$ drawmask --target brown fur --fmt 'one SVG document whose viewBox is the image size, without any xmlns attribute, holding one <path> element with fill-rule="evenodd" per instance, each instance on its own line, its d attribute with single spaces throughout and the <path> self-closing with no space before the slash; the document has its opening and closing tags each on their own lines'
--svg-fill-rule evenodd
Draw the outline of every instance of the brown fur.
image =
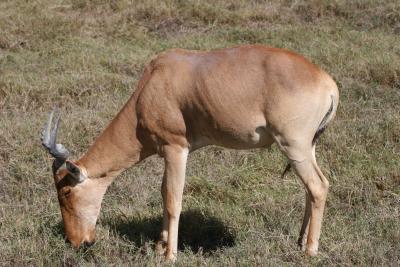
<svg viewBox="0 0 400 267">
<path fill-rule="evenodd" d="M 161 241 L 165 245 L 159 246 L 169 259 L 173 259 L 177 251 L 177 231 L 181 205 L 187 153 L 207 145 L 218 145 L 231 148 L 244 149 L 259 147 L 267 147 L 276 142 L 281 150 L 289 159 L 296 172 L 304 183 L 307 193 L 307 204 L 299 241 L 310 255 L 316 255 L 323 211 L 328 187 L 328 182 L 316 164 L 315 151 L 312 141 L 322 120 L 327 117 L 326 123 L 333 119 L 338 103 L 338 91 L 335 83 L 328 74 L 301 56 L 289 51 L 258 45 L 250 45 L 205 52 L 176 49 L 161 53 L 147 66 L 135 92 L 119 113 L 84 155 L 75 163 L 88 178 L 81 183 L 69 183 L 68 172 L 60 171 L 55 175 L 63 217 L 68 239 L 76 246 L 93 241 L 95 220 L 91 216 L 97 217 L 104 192 L 114 177 L 127 168 L 156 153 L 165 158 L 166 169 L 163 183 L 164 219 Z M 65 186 L 71 191 L 68 199 L 62 196 Z M 332 104 L 334 109 L 331 114 L 326 115 Z M 91 211 L 90 217 L 84 213 Z"/>
</svg>

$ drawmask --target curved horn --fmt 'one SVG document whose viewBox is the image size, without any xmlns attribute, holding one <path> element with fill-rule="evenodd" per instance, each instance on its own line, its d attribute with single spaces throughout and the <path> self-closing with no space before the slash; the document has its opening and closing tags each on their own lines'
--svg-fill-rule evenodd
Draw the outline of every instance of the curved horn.
<svg viewBox="0 0 400 267">
<path fill-rule="evenodd" d="M 47 151 L 56 159 L 63 162 L 68 158 L 69 154 L 68 150 L 61 144 L 56 144 L 57 133 L 59 125 L 61 115 L 58 109 L 59 108 L 54 108 L 52 112 L 50 113 L 49 118 L 43 129 L 41 138 L 42 144 Z M 52 124 L 53 117 L 56 117 L 56 121 L 53 128 L 51 128 Z"/>
</svg>

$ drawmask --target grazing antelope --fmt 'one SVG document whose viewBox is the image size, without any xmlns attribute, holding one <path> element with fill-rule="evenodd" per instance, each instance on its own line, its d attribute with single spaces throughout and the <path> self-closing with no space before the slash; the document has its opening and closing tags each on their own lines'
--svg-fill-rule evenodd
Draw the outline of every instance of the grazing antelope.
<svg viewBox="0 0 400 267">
<path fill-rule="evenodd" d="M 165 159 L 165 171 L 162 183 L 164 214 L 160 239 L 156 247 L 158 251 L 165 254 L 166 258 L 174 260 L 177 252 L 178 224 L 181 211 L 187 157 L 190 152 L 208 145 L 215 145 L 237 149 L 266 148 L 275 142 L 287 158 L 306 188 L 306 208 L 298 242 L 308 255 L 317 255 L 322 218 L 329 184 L 317 164 L 315 156 L 315 141 L 335 115 L 339 96 L 336 84 L 328 74 L 301 56 L 289 51 L 260 45 L 250 45 L 205 52 L 174 49 L 160 54 L 146 66 L 136 90 L 122 109 L 84 155 L 77 161 L 68 160 L 68 151 L 60 144 L 55 144 L 60 116 L 59 112 L 52 112 L 42 134 L 42 144 L 55 159 L 52 168 L 67 238 L 74 247 L 94 242 L 96 222 L 104 193 L 115 177 L 123 171 L 153 154 L 158 154 Z M 53 128 L 52 118 L 56 116 Z"/>
</svg>

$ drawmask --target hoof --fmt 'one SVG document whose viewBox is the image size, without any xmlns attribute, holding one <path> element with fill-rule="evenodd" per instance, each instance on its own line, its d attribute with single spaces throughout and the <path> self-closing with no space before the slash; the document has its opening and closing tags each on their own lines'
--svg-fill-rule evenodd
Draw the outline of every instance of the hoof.
<svg viewBox="0 0 400 267">
<path fill-rule="evenodd" d="M 300 250 L 301 248 L 301 251 L 305 252 L 307 247 L 306 242 L 306 238 L 299 238 L 297 242 L 297 244 L 299 248 Z"/>
<path fill-rule="evenodd" d="M 174 263 L 176 260 L 176 256 L 172 253 L 167 253 L 165 257 L 165 259 L 166 261 Z"/>
<path fill-rule="evenodd" d="M 312 257 L 317 256 L 318 252 L 318 250 L 316 249 L 307 249 L 306 251 L 306 255 Z"/>
<path fill-rule="evenodd" d="M 167 248 L 167 242 L 163 241 L 158 241 L 156 244 L 155 249 L 157 254 L 161 255 L 165 255 Z"/>
</svg>

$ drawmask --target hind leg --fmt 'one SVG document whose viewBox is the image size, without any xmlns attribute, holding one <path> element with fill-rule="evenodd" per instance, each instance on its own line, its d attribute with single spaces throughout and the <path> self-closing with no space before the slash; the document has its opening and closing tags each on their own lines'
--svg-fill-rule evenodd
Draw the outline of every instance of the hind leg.
<svg viewBox="0 0 400 267">
<path fill-rule="evenodd" d="M 283 152 L 289 159 L 296 173 L 304 184 L 306 191 L 306 208 L 300 233 L 299 242 L 303 247 L 306 242 L 306 254 L 313 256 L 317 254 L 318 250 L 318 245 L 320 234 L 324 209 L 328 191 L 329 183 L 317 165 L 315 158 L 315 147 L 311 146 L 310 142 L 302 142 L 301 139 L 296 140 L 291 138 L 291 142 L 284 142 L 280 138 L 279 146 Z"/>
<path fill-rule="evenodd" d="M 307 239 L 310 221 L 311 213 L 311 200 L 310 195 L 306 189 L 305 194 L 305 209 L 304 216 L 298 240 L 298 244 L 302 251 L 306 251 Z M 314 162 L 316 163 L 315 152 L 315 143 L 312 147 L 312 154 Z"/>
<path fill-rule="evenodd" d="M 306 249 L 307 238 L 309 226 L 310 219 L 311 213 L 311 200 L 308 192 L 306 190 L 305 197 L 305 209 L 303 221 L 301 228 L 300 233 L 298 240 L 298 244 L 302 251 L 305 251 Z"/>
<path fill-rule="evenodd" d="M 307 234 L 307 242 L 306 253 L 312 256 L 317 254 L 323 215 L 328 191 L 329 184 L 325 177 L 319 174 L 319 172 L 313 158 L 309 159 L 308 158 L 302 162 L 294 161 L 292 164 L 297 174 L 305 185 L 309 200 L 307 200 L 306 206 L 306 210 L 303 222 L 303 226 L 300 234 L 302 241 Z M 308 223 L 307 217 L 309 217 L 309 221 Z M 306 232 L 308 227 L 308 233 Z"/>
</svg>

